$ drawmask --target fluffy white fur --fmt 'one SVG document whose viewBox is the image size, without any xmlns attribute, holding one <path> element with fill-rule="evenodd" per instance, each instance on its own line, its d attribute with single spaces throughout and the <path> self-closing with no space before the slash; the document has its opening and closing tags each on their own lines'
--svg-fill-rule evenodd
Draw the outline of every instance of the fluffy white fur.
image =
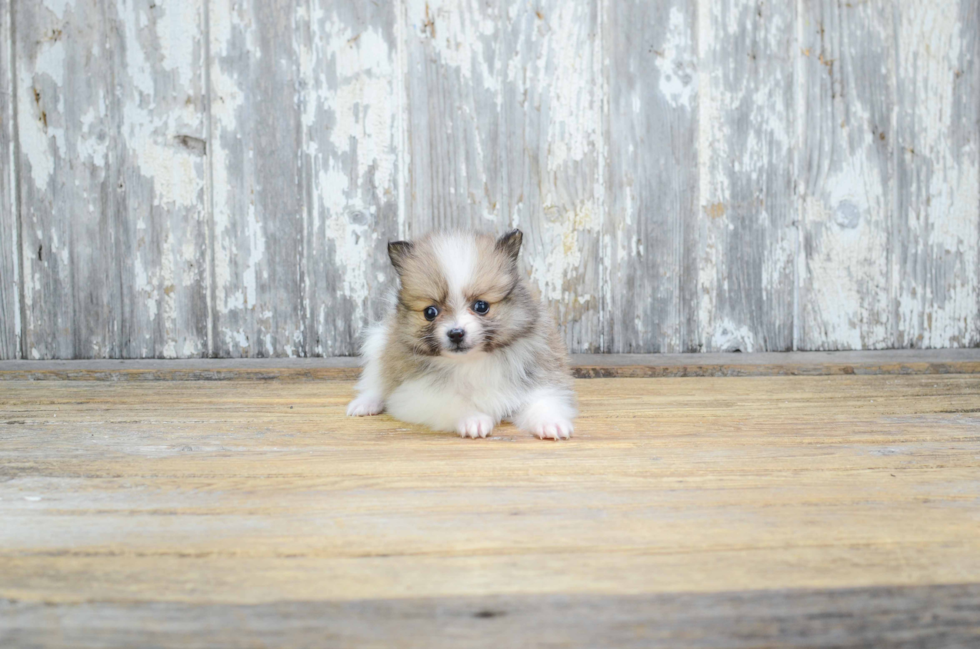
<svg viewBox="0 0 980 649">
<path fill-rule="evenodd" d="M 496 353 L 472 352 L 458 359 L 441 357 L 436 361 L 451 378 L 447 381 L 446 374 L 413 378 L 401 383 L 384 399 L 380 357 L 386 345 L 386 327 L 379 325 L 369 329 L 363 349 L 365 368 L 357 387 L 358 395 L 350 404 L 347 411 L 348 416 L 376 415 L 385 410 L 395 418 L 412 423 L 422 424 L 439 431 L 455 432 L 464 437 L 487 437 L 501 420 L 510 420 L 518 427 L 543 439 L 568 439 L 574 431 L 573 420 L 577 414 L 572 391 L 564 387 L 543 385 L 528 390 L 521 381 L 522 356 L 528 353 L 526 342 Z"/>
<path fill-rule="evenodd" d="M 350 404 L 346 413 L 351 416 L 374 415 L 384 411 L 403 421 L 422 424 L 439 431 L 453 431 L 463 437 L 486 438 L 500 421 L 508 419 L 521 429 L 544 439 L 567 439 L 573 434 L 576 406 L 563 352 L 549 317 L 527 293 L 523 294 L 534 314 L 533 325 L 505 345 L 486 349 L 477 345 L 464 353 L 442 350 L 421 355 L 408 353 L 392 364 L 390 357 L 400 353 L 398 334 L 404 332 L 404 318 L 413 316 L 407 307 L 401 314 L 394 308 L 384 321 L 368 329 L 362 350 L 365 367 L 357 388 L 358 396 Z M 474 300 L 472 292 L 478 252 L 473 234 L 456 233 L 434 237 L 431 246 L 438 270 L 444 274 L 448 295 L 444 313 L 432 326 L 434 336 L 445 345 L 447 332 L 454 327 L 464 328 L 468 340 L 477 340 L 481 334 L 481 317 L 465 307 Z"/>
<path fill-rule="evenodd" d="M 381 325 L 371 328 L 364 345 L 365 369 L 357 388 L 360 395 L 349 404 L 347 415 L 354 416 L 379 414 L 382 410 L 403 421 L 422 424 L 439 431 L 454 431 L 463 437 L 487 437 L 500 421 L 508 419 L 521 429 L 532 433 L 542 439 L 568 439 L 574 431 L 573 419 L 577 414 L 571 390 L 557 386 L 540 386 L 529 390 L 521 383 L 521 355 L 527 352 L 525 343 L 493 354 L 474 352 L 458 359 L 440 357 L 438 362 L 451 378 L 447 381 L 442 373 L 437 377 L 423 375 L 403 382 L 384 400 L 380 372 L 380 354 L 385 347 L 385 329 Z"/>
</svg>

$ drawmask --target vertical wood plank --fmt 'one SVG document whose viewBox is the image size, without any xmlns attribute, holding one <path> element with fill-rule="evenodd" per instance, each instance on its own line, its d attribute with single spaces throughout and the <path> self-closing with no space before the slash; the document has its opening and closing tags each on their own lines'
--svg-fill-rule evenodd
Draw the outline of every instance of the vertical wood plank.
<svg viewBox="0 0 980 649">
<path fill-rule="evenodd" d="M 779 351 L 792 349 L 794 317 L 794 267 L 797 240 L 793 176 L 795 28 L 795 7 L 790 2 L 759 2 L 755 0 L 726 0 L 700 4 L 699 39 L 701 73 L 699 103 L 700 238 L 698 323 L 700 331 L 700 348 L 706 351 Z"/>
<path fill-rule="evenodd" d="M 109 112 L 110 98 L 114 92 L 108 58 L 109 32 L 102 3 L 68 2 L 49 7 L 41 3 L 17 2 L 15 9 L 17 108 L 24 278 L 24 350 L 27 358 L 34 359 L 118 356 L 120 331 L 118 315 L 120 291 L 117 242 L 111 195 L 117 191 L 110 166 L 110 142 L 116 127 Z"/>
<path fill-rule="evenodd" d="M 686 0 L 628 1 L 606 1 L 607 21 L 604 43 L 604 58 L 609 74 L 608 116 L 605 123 L 607 156 L 606 183 L 608 214 L 605 226 L 605 254 L 609 277 L 604 286 L 607 301 L 604 352 L 676 352 L 697 350 L 697 289 L 698 111 L 697 13 L 694 4 Z"/>
<path fill-rule="evenodd" d="M 912 1 L 896 5 L 898 55 L 896 89 L 896 162 L 892 274 L 894 290 L 892 344 L 901 347 L 958 347 L 980 345 L 980 160 L 980 95 L 977 58 L 980 9 L 974 0 Z"/>
<path fill-rule="evenodd" d="M 498 149 L 501 143 L 501 65 L 499 39 L 503 28 L 500 0 L 406 0 L 405 44 L 409 152 L 406 236 L 414 237 L 435 229 L 465 228 L 495 230 L 505 227 L 509 218 L 502 203 L 501 153 Z"/>
<path fill-rule="evenodd" d="M 14 85 L 11 0 L 0 0 L 0 361 L 21 358 L 20 271 L 18 248 L 18 213 L 16 205 L 16 161 L 14 157 Z"/>
<path fill-rule="evenodd" d="M 525 231 L 524 264 L 532 280 L 549 303 L 571 351 L 598 351 L 600 335 L 600 247 L 602 214 L 599 170 L 601 78 L 598 62 L 599 16 L 595 0 L 529 3 L 503 0 L 489 3 L 454 0 L 439 2 L 408 1 L 406 5 L 406 37 L 409 161 L 406 233 L 413 237 L 432 229 L 470 228 L 499 232 L 513 226 Z"/>
<path fill-rule="evenodd" d="M 308 16 L 300 16 L 297 4 L 284 0 L 212 0 L 209 13 L 213 167 L 214 237 L 214 354 L 220 357 L 294 356 L 304 354 L 305 224 L 310 217 L 303 182 L 303 122 L 299 103 L 301 74 L 300 47 L 308 37 Z"/>
<path fill-rule="evenodd" d="M 890 230 L 894 186 L 893 159 L 895 92 L 893 3 L 880 0 L 863 3 L 840 3 L 835 0 L 802 1 L 800 9 L 801 75 L 798 103 L 800 214 L 802 241 L 800 264 L 800 322 L 798 348 L 815 350 L 883 348 L 893 344 L 889 319 L 891 292 L 889 267 L 892 253 Z"/>
<path fill-rule="evenodd" d="M 193 1 L 177 6 L 107 1 L 56 4 L 18 3 L 16 15 L 20 184 L 22 200 L 27 353 L 29 358 L 166 357 L 200 354 L 206 337 L 203 228 L 204 212 L 203 26 L 202 4 Z"/>
<path fill-rule="evenodd" d="M 502 177 L 501 197 L 509 227 L 520 227 L 525 233 L 523 260 L 531 279 L 548 304 L 571 352 L 595 352 L 600 350 L 602 294 L 601 244 L 604 212 L 602 185 L 602 28 L 598 2 L 591 0 L 522 2 L 518 0 L 503 3 L 500 41 L 497 53 L 502 121 L 497 146 Z"/>
<path fill-rule="evenodd" d="M 398 239 L 398 217 L 400 136 L 397 117 L 400 109 L 401 77 L 397 56 L 396 3 L 364 3 L 357 0 L 317 0 L 310 17 L 311 35 L 308 47 L 302 51 L 303 79 L 304 178 L 307 185 L 308 211 L 305 224 L 306 257 L 305 318 L 306 335 L 304 352 L 308 355 L 351 355 L 358 351 L 358 334 L 371 319 L 379 317 L 387 288 L 393 280 L 387 253 L 387 241 Z"/>
<path fill-rule="evenodd" d="M 118 355 L 125 357 L 199 357 L 207 354 L 207 238 L 208 216 L 205 187 L 207 170 L 205 9 L 203 0 L 186 0 L 176 3 L 117 0 L 106 3 L 106 14 L 111 27 L 108 65 L 113 72 L 109 111 L 117 130 L 107 134 L 114 187 L 108 207 L 116 220 L 113 235 L 117 241 L 120 300 L 111 318 L 118 318 Z"/>
<path fill-rule="evenodd" d="M 572 351 L 696 351 L 968 346 L 980 344 L 980 89 L 978 8 L 972 0 L 761 3 L 750 0 L 689 1 L 415 0 L 394 3 L 197 0 L 177 4 L 112 0 L 37 3 L 0 1 L 0 278 L 0 358 L 181 357 L 207 354 L 209 311 L 215 314 L 215 356 L 348 355 L 390 281 L 384 241 L 437 228 L 525 229 L 527 270 L 553 309 Z M 208 302 L 208 235 L 213 227 L 213 298 Z M 209 142 L 208 92 L 214 112 Z"/>
</svg>

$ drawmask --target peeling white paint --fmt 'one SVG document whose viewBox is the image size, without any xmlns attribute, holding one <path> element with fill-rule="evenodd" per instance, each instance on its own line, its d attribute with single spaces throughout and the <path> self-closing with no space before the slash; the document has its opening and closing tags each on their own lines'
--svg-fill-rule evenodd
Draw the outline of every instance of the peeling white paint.
<svg viewBox="0 0 980 649">
<path fill-rule="evenodd" d="M 157 297 L 155 283 L 151 281 L 147 274 L 146 269 L 140 254 L 137 253 L 134 263 L 134 278 L 137 289 L 143 296 L 148 319 L 151 321 L 155 320 L 157 313 Z"/>
<path fill-rule="evenodd" d="M 396 88 L 395 130 L 398 154 L 397 159 L 397 177 L 395 191 L 397 198 L 397 235 L 400 240 L 407 237 L 407 199 L 409 172 L 411 155 L 408 140 L 407 115 L 408 111 L 408 89 L 407 78 L 408 70 L 406 14 L 403 0 L 395 0 L 395 11 L 396 68 L 394 77 Z"/>
<path fill-rule="evenodd" d="M 756 327 L 763 321 L 765 330 L 755 332 L 754 350 L 781 348 L 791 340 L 793 312 L 793 264 L 796 254 L 796 231 L 792 212 L 796 205 L 791 184 L 794 130 L 790 89 L 792 68 L 783 64 L 794 51 L 790 10 L 784 5 L 734 0 L 719 6 L 708 3 L 698 3 L 698 59 L 702 68 L 697 76 L 699 217 L 698 318 L 700 346 L 706 351 L 720 351 L 719 341 L 729 341 L 728 334 L 720 336 L 719 331 L 737 332 L 740 327 Z M 683 19 L 672 17 L 672 32 L 686 33 Z M 739 277 L 739 294 L 731 294 L 733 276 Z"/>
<path fill-rule="evenodd" d="M 713 324 L 710 349 L 719 352 L 743 352 L 747 353 L 762 351 L 752 331 L 745 325 L 739 325 L 728 319 L 724 319 Z"/>
<path fill-rule="evenodd" d="M 250 347 L 248 337 L 244 330 L 240 328 L 234 330 L 230 328 L 223 328 L 220 333 L 225 342 L 227 347 L 231 349 L 241 350 L 243 356 L 247 356 L 247 353 Z"/>
<path fill-rule="evenodd" d="M 160 44 L 158 50 L 161 67 L 178 75 L 177 79 L 187 83 L 193 76 L 186 76 L 188 72 L 195 74 L 200 64 L 198 52 L 203 45 L 200 41 L 201 30 L 195 28 L 203 23 L 203 2 L 208 0 L 185 0 L 175 3 L 156 3 L 153 10 L 156 16 L 155 32 Z M 141 17 L 146 17 L 141 11 Z"/>
<path fill-rule="evenodd" d="M 356 224 L 349 217 L 349 210 L 354 211 L 369 209 L 357 199 L 350 200 L 346 198 L 347 177 L 335 168 L 321 174 L 319 183 L 324 210 L 330 216 L 323 222 L 323 233 L 327 242 L 332 244 L 335 267 L 339 270 L 342 280 L 337 291 L 337 298 L 347 297 L 354 305 L 354 320 L 364 322 L 367 315 L 365 310 L 371 289 L 367 274 L 369 263 L 378 234 L 372 231 L 368 223 Z"/>
<path fill-rule="evenodd" d="M 50 236 L 48 240 L 50 244 L 49 256 L 56 256 L 60 258 L 61 266 L 67 270 L 69 263 L 69 250 L 68 246 L 69 242 L 62 241 L 56 228 L 50 229 Z"/>
<path fill-rule="evenodd" d="M 586 234 L 597 235 L 599 223 L 590 199 L 575 205 L 574 210 L 562 211 L 555 207 L 546 205 L 544 209 L 546 217 L 540 236 L 544 242 L 544 250 L 533 250 L 526 253 L 525 260 L 531 271 L 531 279 L 537 286 L 545 299 L 557 303 L 561 314 L 566 312 L 566 306 L 577 297 L 573 289 L 574 279 L 581 274 L 583 245 L 580 236 L 584 239 Z"/>
<path fill-rule="evenodd" d="M 499 86 L 496 74 L 491 70 L 481 50 L 484 40 L 491 40 L 497 35 L 497 24 L 481 11 L 479 2 L 472 0 L 408 0 L 406 10 L 410 18 L 411 27 L 416 33 L 429 40 L 435 54 L 444 65 L 457 69 L 465 83 L 474 83 L 476 79 L 488 90 L 499 95 Z"/>
<path fill-rule="evenodd" d="M 897 74 L 904 101 L 899 110 L 914 131 L 914 139 L 909 138 L 915 152 L 902 151 L 902 160 L 911 169 L 908 212 L 897 216 L 908 223 L 910 237 L 925 249 L 918 253 L 920 267 L 894 270 L 903 290 L 897 295 L 899 328 L 905 336 L 905 343 L 923 347 L 965 346 L 980 342 L 980 322 L 976 322 L 980 300 L 978 241 L 980 237 L 980 172 L 976 137 L 964 138 L 954 130 L 956 92 L 964 92 L 961 76 L 965 65 L 976 65 L 973 52 L 965 51 L 961 31 L 967 29 L 956 10 L 940 11 L 933 2 L 919 0 L 905 3 L 898 26 L 899 57 Z M 976 120 L 975 113 L 966 120 Z"/>
<path fill-rule="evenodd" d="M 80 129 L 79 136 L 75 144 L 76 152 L 78 157 L 96 167 L 104 165 L 108 158 L 109 136 L 102 127 L 106 116 L 103 109 L 105 103 L 100 103 L 98 113 L 95 106 L 90 106 L 79 122 Z"/>
<path fill-rule="evenodd" d="M 321 88 L 316 100 L 331 108 L 336 122 L 330 133 L 330 140 L 339 155 L 351 153 L 352 146 L 356 147 L 359 177 L 366 180 L 373 166 L 377 186 L 383 190 L 391 189 L 395 171 L 394 129 L 396 99 L 394 85 L 393 54 L 381 34 L 371 28 L 354 35 L 346 26 L 337 24 L 333 33 L 326 36 L 325 54 L 335 67 L 338 83 L 337 88 Z"/>
<path fill-rule="evenodd" d="M 826 202 L 814 197 L 804 198 L 802 202 L 802 218 L 815 240 L 813 254 L 807 257 L 804 284 L 808 286 L 805 319 L 808 324 L 807 348 L 820 347 L 819 341 L 833 341 L 834 348 L 845 349 L 879 348 L 887 345 L 889 338 L 888 312 L 884 307 L 887 301 L 886 270 L 881 260 L 886 259 L 887 231 L 878 227 L 883 199 L 880 186 L 874 187 L 874 178 L 866 176 L 855 183 L 846 181 L 855 179 L 856 169 L 845 169 L 833 177 L 841 183 L 841 193 L 832 192 Z M 837 222 L 836 211 L 850 200 L 858 201 L 864 223 L 852 228 L 843 228 Z M 861 180 L 871 181 L 870 193 L 874 205 L 868 205 L 868 196 L 858 191 Z M 834 188 L 834 183 L 828 183 L 827 188 Z"/>
<path fill-rule="evenodd" d="M 72 0 L 43 0 L 43 6 L 50 10 L 54 15 L 60 19 L 64 19 L 67 6 L 74 4 Z"/>
<path fill-rule="evenodd" d="M 403 90 L 398 85 L 397 43 L 390 43 L 381 25 L 370 24 L 351 26 L 338 16 L 335 10 L 314 18 L 313 50 L 309 84 L 316 89 L 312 104 L 326 109 L 333 122 L 323 147 L 316 135 L 310 139 L 308 151 L 318 171 L 314 178 L 315 222 L 314 254 L 332 259 L 332 269 L 339 281 L 334 295 L 316 297 L 347 306 L 344 311 L 352 322 L 367 324 L 369 300 L 385 280 L 383 273 L 372 274 L 374 253 L 379 239 L 377 207 L 400 194 L 397 148 L 400 144 L 398 111 Z M 316 322 L 318 336 L 337 330 L 337 323 L 322 311 Z M 303 120 L 313 133 L 318 113 L 309 111 Z M 340 341 L 326 340 L 326 352 L 334 352 Z"/>
<path fill-rule="evenodd" d="M 659 90 L 671 105 L 691 108 L 698 87 L 697 80 L 697 54 L 692 37 L 693 29 L 687 23 L 685 13 L 678 6 L 673 6 L 670 10 L 667 28 L 667 36 L 664 41 L 662 51 L 656 52 L 656 65 L 660 73 Z"/>
<path fill-rule="evenodd" d="M 263 224 L 259 220 L 255 211 L 254 203 L 250 202 L 245 222 L 246 226 L 245 233 L 248 245 L 248 255 L 242 277 L 243 301 L 240 307 L 245 309 L 258 306 L 258 269 L 263 268 L 263 280 L 265 275 L 264 267 L 265 262 L 266 241 Z"/>
<path fill-rule="evenodd" d="M 18 61 L 18 85 L 20 89 L 17 102 L 20 150 L 27 159 L 35 186 L 39 192 L 47 191 L 54 172 L 56 150 L 58 157 L 66 157 L 66 147 L 64 127 L 60 116 L 63 109 L 63 100 L 59 95 L 51 97 L 48 88 L 64 89 L 65 53 L 63 42 L 59 41 L 38 43 L 39 52 L 34 68 L 27 67 L 27 61 Z"/>
<path fill-rule="evenodd" d="M 188 82 L 198 75 L 200 62 L 194 58 L 195 41 L 200 35 L 192 26 L 201 24 L 201 7 L 197 1 L 164 6 L 152 24 L 152 33 L 156 38 L 147 40 L 150 25 L 140 26 L 146 15 L 136 7 L 123 15 L 126 62 L 126 73 L 133 94 L 123 103 L 123 127 L 127 145 L 142 175 L 153 182 L 156 205 L 173 209 L 200 207 L 204 188 L 204 179 L 199 163 L 201 154 L 180 146 L 178 138 L 187 135 L 199 137 L 201 118 L 197 105 L 186 90 L 187 101 L 169 101 L 166 107 L 157 106 L 154 79 L 156 75 L 165 75 L 180 87 L 181 81 Z M 151 50 L 146 52 L 147 42 Z"/>
<path fill-rule="evenodd" d="M 548 170 L 553 172 L 573 162 L 580 162 L 589 155 L 595 155 L 595 145 L 597 134 L 599 101 L 596 80 L 593 76 L 592 49 L 581 46 L 589 40 L 587 30 L 590 24 L 588 17 L 589 5 L 577 3 L 558 3 L 548 17 L 549 33 L 542 41 L 540 58 L 544 65 L 543 73 L 537 78 L 541 81 L 548 79 L 549 110 L 547 127 L 549 153 L 547 158 Z"/>
<path fill-rule="evenodd" d="M 243 194 L 273 191 L 248 171 L 263 150 L 234 148 L 255 101 L 267 101 L 251 77 L 262 56 L 254 3 L 212 2 L 210 12 L 212 151 L 182 145 L 177 136 L 203 139 L 203 2 L 107 5 L 111 28 L 90 39 L 70 22 L 91 19 L 82 5 L 66 0 L 44 0 L 37 23 L 44 34 L 20 36 L 36 56 L 17 56 L 20 186 L 40 204 L 57 186 L 66 198 L 52 207 L 87 237 L 104 208 L 98 188 L 109 172 L 119 172 L 135 230 L 130 298 L 145 329 L 133 349 L 167 357 L 201 355 L 203 341 L 185 336 L 182 310 L 196 303 L 207 250 L 196 235 L 205 219 L 205 181 L 210 165 L 214 211 L 214 305 L 224 318 L 215 336 L 240 353 L 300 355 L 345 349 L 344 330 L 368 319 L 368 306 L 388 277 L 376 265 L 395 202 L 399 233 L 409 234 L 432 204 L 472 211 L 439 215 L 441 219 L 509 220 L 528 232 L 526 255 L 532 279 L 584 346 L 597 342 L 585 323 L 615 289 L 606 271 L 593 283 L 596 262 L 629 269 L 651 255 L 676 255 L 635 235 L 652 206 L 643 183 L 664 170 L 609 161 L 604 142 L 609 116 L 606 81 L 617 71 L 601 34 L 611 4 L 404 0 L 378 21 L 340 2 L 295 6 L 295 50 L 276 50 L 275 66 L 298 78 L 294 100 L 301 109 L 302 147 L 294 153 L 305 184 L 302 239 L 295 242 L 307 273 L 328 257 L 329 295 L 305 277 L 302 323 L 289 322 L 272 304 L 259 304 L 273 250 L 289 249 Z M 860 348 L 913 344 L 930 348 L 978 343 L 980 290 L 980 170 L 975 129 L 961 117 L 975 80 L 967 30 L 955 5 L 911 0 L 883 17 L 865 5 L 826 7 L 849 17 L 826 35 L 827 52 L 805 51 L 784 62 L 786 34 L 812 40 L 817 26 L 807 22 L 814 5 L 798 2 L 795 14 L 770 3 L 729 0 L 674 5 L 661 12 L 663 40 L 649 56 L 652 83 L 622 98 L 624 115 L 664 110 L 663 129 L 675 128 L 668 111 L 698 111 L 698 210 L 696 218 L 699 290 L 694 321 L 705 349 L 758 351 L 771 342 L 726 310 L 738 285 L 728 270 L 741 259 L 730 244 L 750 226 L 768 234 L 753 250 L 763 307 L 794 265 L 804 291 L 792 309 L 803 347 Z M 44 243 L 44 261 L 29 253 L 23 262 L 26 329 L 44 329 L 33 321 L 55 283 L 70 284 L 72 252 L 89 255 L 63 226 L 42 219 L 26 225 L 25 238 Z M 783 205 L 745 204 L 746 187 L 769 188 L 775 165 L 802 168 L 796 210 L 807 238 L 795 239 Z M 121 94 L 111 103 L 98 87 L 84 101 L 65 93 L 76 84 L 66 76 L 80 54 L 123 63 L 92 85 Z M 882 102 L 898 101 L 897 113 L 881 119 L 876 103 L 856 100 L 869 55 L 881 57 Z M 636 340 L 677 343 L 676 330 L 637 314 L 612 314 Z M 411 184 L 408 147 L 461 157 Z M 447 118 L 425 113 L 425 94 L 406 104 L 409 76 L 425 72 Z M 744 69 L 736 67 L 723 44 L 752 37 L 761 62 Z M 452 148 L 407 139 L 413 119 L 425 119 L 426 137 L 439 138 Z M 638 136 L 614 154 L 641 162 L 649 142 Z M 842 92 L 806 106 L 818 77 Z M 787 109 L 782 91 L 795 74 L 796 112 Z M 104 341 L 87 339 L 82 353 L 106 354 Z M 58 353 L 47 343 L 29 344 L 31 357 Z M 907 252 L 892 240 L 897 224 L 908 230 Z M 607 167 L 629 170 L 610 187 L 605 186 Z M 887 32 L 882 41 L 862 40 L 863 30 Z M 105 34 L 125 54 L 107 56 Z M 665 293 L 636 299 L 670 297 L 672 277 L 664 277 Z M 53 38 L 52 24 L 66 27 L 63 38 Z M 416 188 L 438 198 L 414 198 Z"/>
<path fill-rule="evenodd" d="M 717 284 L 721 238 L 705 213 L 712 201 L 725 201 L 728 194 L 727 176 L 717 170 L 718 160 L 727 158 L 727 140 L 716 131 L 722 122 L 720 108 L 715 97 L 717 87 L 723 84 L 718 70 L 700 71 L 698 87 L 698 172 L 700 239 L 699 266 L 698 320 L 700 327 L 699 337 L 701 341 L 711 338 L 708 329 L 714 321 L 717 309 Z M 700 1 L 697 6 L 698 14 L 698 61 L 708 61 L 712 55 L 713 37 L 712 15 L 710 3 Z"/>
<path fill-rule="evenodd" d="M 606 177 L 608 166 L 608 154 L 606 138 L 607 120 L 609 113 L 609 82 L 604 70 L 607 64 L 605 52 L 606 44 L 605 7 L 599 2 L 597 10 L 596 36 L 593 43 L 592 68 L 593 78 L 598 81 L 597 96 L 598 107 L 593 117 L 597 120 L 596 131 L 597 162 L 593 185 L 593 195 L 595 202 L 595 210 L 598 215 L 598 241 L 595 250 L 599 267 L 594 288 L 597 294 L 591 310 L 599 312 L 596 324 L 598 335 L 586 331 L 583 337 L 587 340 L 584 346 L 574 343 L 568 346 L 575 348 L 584 347 L 583 351 L 598 352 L 607 352 L 606 339 L 609 278 L 609 257 L 604 257 L 607 232 L 607 206 Z M 593 302 L 590 294 L 588 302 Z"/>
<path fill-rule="evenodd" d="M 179 358 L 193 358 L 201 355 L 201 351 L 200 342 L 190 338 L 185 339 Z"/>
<path fill-rule="evenodd" d="M 211 91 L 211 114 L 213 138 L 211 155 L 212 190 L 214 233 L 214 274 L 212 286 L 216 313 L 225 315 L 234 310 L 244 309 L 247 299 L 246 294 L 233 277 L 232 265 L 242 252 L 237 249 L 232 225 L 238 215 L 231 214 L 233 184 L 230 172 L 232 162 L 228 148 L 221 144 L 221 139 L 238 134 L 238 115 L 245 105 L 245 94 L 225 62 L 231 55 L 229 49 L 236 35 L 241 35 L 251 46 L 250 51 L 254 53 L 255 38 L 250 20 L 241 13 L 246 8 L 226 2 L 217 2 L 210 6 L 210 51 L 214 62 L 210 67 Z M 244 331 L 231 331 L 227 329 L 219 332 L 229 348 L 246 349 L 250 346 Z"/>
<path fill-rule="evenodd" d="M 23 324 L 21 314 L 22 277 L 25 269 L 19 263 L 20 219 L 13 216 L 18 214 L 16 199 L 16 184 L 18 180 L 16 170 L 14 121 L 11 114 L 17 108 L 8 101 L 4 103 L 7 110 L 0 117 L 0 127 L 3 131 L 0 137 L 6 143 L 0 172 L 4 177 L 0 179 L 0 190 L 5 188 L 7 192 L 0 192 L 0 197 L 4 202 L 0 207 L 0 245 L 7 249 L 0 256 L 1 263 L 5 256 L 10 265 L 0 263 L 0 271 L 4 274 L 5 290 L 9 302 L 2 306 L 12 320 L 12 330 L 8 330 L 13 336 L 6 349 L 0 349 L 0 359 L 9 360 L 22 358 Z M 14 71 L 7 68 L 0 72 L 0 76 L 5 82 L 0 91 L 13 98 Z M 9 42 L 0 45 L 0 60 L 4 65 L 13 59 L 13 44 Z M 0 324 L 4 328 L 11 324 L 9 320 Z M 11 215 L 8 221 L 4 215 Z M 5 27 L 0 20 L 0 28 Z"/>
</svg>

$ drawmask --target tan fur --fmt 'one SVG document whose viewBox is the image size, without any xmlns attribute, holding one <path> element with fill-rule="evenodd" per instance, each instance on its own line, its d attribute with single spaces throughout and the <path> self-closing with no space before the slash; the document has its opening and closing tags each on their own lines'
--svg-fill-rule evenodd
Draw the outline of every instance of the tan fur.
<svg viewBox="0 0 980 649">
<path fill-rule="evenodd" d="M 484 233 L 475 233 L 478 256 L 473 282 L 464 290 L 469 302 L 483 299 L 492 305 L 487 319 L 517 319 L 522 331 L 515 332 L 515 338 L 534 338 L 543 343 L 531 360 L 548 381 L 565 386 L 571 386 L 566 349 L 550 316 L 542 307 L 538 292 L 531 287 L 513 260 L 495 246 L 495 237 Z M 429 325 L 422 312 L 432 304 L 448 310 L 466 307 L 447 302 L 447 283 L 434 250 L 434 241 L 445 233 L 432 233 L 412 243 L 413 249 L 400 272 L 396 316 L 388 322 L 388 342 L 383 357 L 385 396 L 408 377 L 425 372 L 430 366 L 428 355 L 419 354 L 418 340 L 421 331 Z M 491 345 L 490 353 L 499 350 Z M 509 338 L 505 343 L 513 344 Z"/>
<path fill-rule="evenodd" d="M 380 328 L 373 329 L 365 353 L 368 363 L 358 388 L 361 395 L 349 407 L 350 414 L 374 414 L 384 408 L 405 420 L 424 423 L 441 430 L 455 430 L 464 436 L 485 437 L 496 423 L 505 417 L 542 438 L 567 438 L 571 434 L 575 403 L 566 351 L 553 321 L 519 267 L 518 258 L 523 236 L 517 229 L 499 238 L 483 233 L 452 232 L 431 234 L 413 242 L 390 242 L 389 254 L 399 277 L 396 304 Z M 424 313 L 429 306 L 438 310 L 435 320 L 428 321 Z M 490 309 L 483 315 L 476 310 L 476 301 L 486 302 Z"/>
</svg>

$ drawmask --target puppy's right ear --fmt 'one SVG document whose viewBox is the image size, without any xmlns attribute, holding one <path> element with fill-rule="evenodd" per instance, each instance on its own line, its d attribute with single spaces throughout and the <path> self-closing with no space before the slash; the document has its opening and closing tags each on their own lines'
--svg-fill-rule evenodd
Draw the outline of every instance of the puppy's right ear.
<svg viewBox="0 0 980 649">
<path fill-rule="evenodd" d="M 388 244 L 388 254 L 392 264 L 399 273 L 402 272 L 406 261 L 411 256 L 414 247 L 412 243 L 407 241 L 390 241 Z"/>
<path fill-rule="evenodd" d="M 523 235 L 522 231 L 518 229 L 514 229 L 501 236 L 497 241 L 495 245 L 496 249 L 507 255 L 512 261 L 516 263 L 522 243 Z"/>
</svg>

